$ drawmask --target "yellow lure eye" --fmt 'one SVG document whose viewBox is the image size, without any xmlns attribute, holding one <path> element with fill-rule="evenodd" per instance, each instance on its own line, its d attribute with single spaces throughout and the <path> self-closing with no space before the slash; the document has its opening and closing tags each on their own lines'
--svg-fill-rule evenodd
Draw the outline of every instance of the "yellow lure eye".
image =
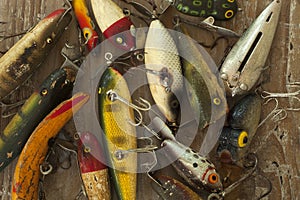
<svg viewBox="0 0 300 200">
<path fill-rule="evenodd" d="M 221 104 L 221 100 L 219 98 L 215 98 L 214 97 L 213 102 L 215 105 L 220 105 Z"/>
<path fill-rule="evenodd" d="M 228 2 L 232 3 L 236 0 L 228 0 Z"/>
<path fill-rule="evenodd" d="M 232 11 L 234 10 L 227 10 L 225 13 L 225 18 L 229 19 L 229 18 L 233 17 L 234 12 Z"/>
<path fill-rule="evenodd" d="M 116 41 L 118 44 L 122 44 L 123 42 L 123 38 L 122 37 L 118 37 L 117 36 Z"/>
<path fill-rule="evenodd" d="M 51 39 L 50 37 L 46 39 L 46 41 L 48 44 L 52 43 L 53 39 L 52 41 L 52 37 Z"/>
<path fill-rule="evenodd" d="M 87 153 L 91 152 L 91 148 L 87 146 L 85 147 L 84 148 L 84 152 Z"/>
<path fill-rule="evenodd" d="M 238 146 L 241 147 L 245 147 L 247 145 L 248 139 L 248 135 L 246 131 L 242 131 L 239 136 L 238 139 Z"/>
<path fill-rule="evenodd" d="M 92 31 L 88 28 L 83 28 L 83 35 L 86 40 L 89 40 L 92 36 Z"/>
<path fill-rule="evenodd" d="M 43 90 L 42 88 L 41 94 L 42 96 L 46 96 L 48 93 L 48 91 L 45 87 Z"/>
</svg>

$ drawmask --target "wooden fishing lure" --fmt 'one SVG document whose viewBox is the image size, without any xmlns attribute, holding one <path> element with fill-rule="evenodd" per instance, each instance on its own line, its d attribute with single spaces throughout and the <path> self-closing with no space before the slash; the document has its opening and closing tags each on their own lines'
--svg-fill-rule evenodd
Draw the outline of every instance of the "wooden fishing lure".
<svg viewBox="0 0 300 200">
<path fill-rule="evenodd" d="M 172 37 L 168 31 L 158 19 L 151 22 L 146 39 L 145 46 L 145 66 L 147 70 L 147 77 L 151 93 L 154 100 L 156 104 L 160 110 L 164 115 L 168 121 L 172 123 L 176 123 L 178 116 L 180 112 L 180 97 L 184 88 L 183 83 L 183 79 L 181 67 L 180 59 L 176 45 Z"/>
<path fill-rule="evenodd" d="M 59 105 L 47 115 L 44 119 L 36 128 L 28 140 L 21 153 L 16 166 L 12 183 L 12 200 L 21 199 L 26 199 L 30 200 L 34 199 L 38 199 L 38 190 L 40 171 L 40 166 L 44 160 L 47 154 L 48 148 L 48 140 L 53 137 L 55 137 L 60 130 L 73 116 L 88 100 L 89 96 L 83 93 L 77 93 L 71 98 L 63 102 Z"/>
<path fill-rule="evenodd" d="M 131 96 L 125 80 L 122 76 L 116 69 L 110 67 L 105 70 L 99 82 L 99 93 L 98 97 L 99 105 L 99 116 L 100 124 L 105 135 L 105 148 L 107 155 L 107 161 L 109 164 L 110 173 L 112 177 L 116 192 L 120 200 L 121 199 L 131 200 L 136 198 L 136 185 L 137 177 L 136 173 L 137 169 L 137 157 L 136 153 L 125 153 L 129 150 L 137 148 L 136 133 L 135 127 L 128 122 L 134 120 L 132 108 L 120 101 L 114 101 L 112 96 L 109 95 L 109 91 L 113 90 L 125 99 L 130 102 Z"/>
<path fill-rule="evenodd" d="M 259 15 L 233 47 L 227 56 L 222 65 L 220 71 L 221 77 L 224 81 L 227 86 L 227 90 L 228 94 L 233 96 L 247 93 L 251 90 L 258 80 L 262 72 L 273 41 L 279 19 L 282 1 L 280 0 L 275 0 L 268 5 L 260 15 Z"/>
<path fill-rule="evenodd" d="M 191 200 L 202 200 L 202 198 L 187 186 L 182 183 L 179 181 L 169 176 L 163 175 L 158 175 L 160 176 L 155 176 L 156 181 L 157 181 L 162 185 L 160 186 L 154 182 L 151 183 L 152 188 L 159 194 L 162 199 L 167 200 L 176 200 L 180 199 Z"/>
<path fill-rule="evenodd" d="M 98 40 L 98 35 L 96 31 L 95 30 L 95 25 L 93 21 L 90 16 L 89 9 L 88 11 L 87 5 L 85 0 L 72 0 L 72 6 L 77 20 L 80 27 L 82 31 L 82 33 L 86 41 L 86 44 L 89 51 L 90 51 L 95 47 L 96 47 Z"/>
<path fill-rule="evenodd" d="M 117 47 L 127 51 L 135 49 L 134 26 L 129 17 L 125 15 L 123 11 L 114 1 L 110 0 L 91 0 L 91 7 L 97 23 L 104 36 L 112 42 Z"/>
<path fill-rule="evenodd" d="M 172 134 L 172 132 L 164 123 L 160 118 L 156 117 L 152 121 L 153 125 L 160 130 L 163 137 L 165 138 L 162 142 L 162 147 L 165 152 L 165 156 L 171 161 L 172 161 L 172 165 L 180 176 L 186 180 L 191 186 L 200 191 L 204 188 L 211 192 L 217 192 L 223 190 L 221 180 L 219 175 L 216 171 L 216 169 L 213 163 L 209 161 L 206 157 L 202 156 L 183 144 L 177 141 Z"/>
<path fill-rule="evenodd" d="M 199 128 L 204 128 L 210 124 L 215 122 L 226 115 L 227 105 L 225 93 L 223 88 L 218 78 L 219 74 L 217 67 L 210 55 L 206 52 L 207 51 L 189 37 L 188 31 L 186 29 L 182 24 L 178 24 L 173 28 L 177 31 L 176 40 L 178 44 L 177 47 L 179 52 L 182 57 L 182 68 L 183 74 L 188 84 L 184 84 L 188 93 L 189 101 L 195 113 L 199 118 Z M 188 49 L 188 53 L 185 51 Z M 212 141 L 206 141 L 209 142 L 214 142 Z M 211 145 L 213 148 L 214 144 Z"/>
<path fill-rule="evenodd" d="M 228 117 L 228 122 L 230 127 L 224 127 L 224 128 L 219 139 L 219 145 L 217 150 L 222 162 L 233 163 L 239 164 L 236 162 L 241 159 L 246 153 L 248 149 L 248 144 L 250 144 L 256 132 L 260 119 L 261 112 L 262 108 L 262 100 L 258 95 L 254 94 L 249 94 L 241 99 L 231 110 Z"/>
<path fill-rule="evenodd" d="M 35 128 L 44 117 L 63 100 L 67 99 L 72 90 L 76 75 L 76 71 L 72 68 L 67 66 L 62 68 L 54 70 L 44 81 L 38 90 L 33 93 L 18 112 L 11 120 L 4 130 L 0 135 L 0 171 L 2 171 L 12 160 L 18 156 L 30 135 Z"/>
<path fill-rule="evenodd" d="M 238 10 L 238 8 L 236 0 L 169 0 L 174 6 L 177 10 L 184 14 L 190 15 L 192 16 L 205 17 L 212 16 L 217 20 L 228 20 L 234 17 Z"/>
<path fill-rule="evenodd" d="M 78 141 L 78 158 L 81 174 L 82 180 L 84 184 L 86 193 L 89 199 L 96 200 L 109 200 L 111 199 L 109 183 L 108 167 L 101 162 L 104 158 L 101 152 L 103 152 L 97 139 L 93 134 L 86 132 L 84 133 L 80 133 L 80 138 Z"/>
<path fill-rule="evenodd" d="M 0 58 L 0 100 L 4 98 L 27 79 L 41 64 L 49 53 L 52 48 L 58 40 L 68 24 L 71 20 L 71 14 L 66 12 L 64 9 L 60 9 L 53 12 L 46 17 L 42 20 L 32 29 L 28 32 L 12 47 Z"/>
</svg>

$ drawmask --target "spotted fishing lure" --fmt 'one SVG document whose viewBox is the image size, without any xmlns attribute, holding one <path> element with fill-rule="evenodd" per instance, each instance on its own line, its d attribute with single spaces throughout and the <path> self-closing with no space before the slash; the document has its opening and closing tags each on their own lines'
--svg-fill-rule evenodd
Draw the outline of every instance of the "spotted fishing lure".
<svg viewBox="0 0 300 200">
<path fill-rule="evenodd" d="M 170 1 L 174 6 L 176 9 L 182 13 L 193 16 L 205 17 L 212 16 L 216 19 L 219 20 L 228 20 L 234 17 L 238 10 L 238 8 L 237 4 L 235 0 L 170 0 Z"/>
</svg>

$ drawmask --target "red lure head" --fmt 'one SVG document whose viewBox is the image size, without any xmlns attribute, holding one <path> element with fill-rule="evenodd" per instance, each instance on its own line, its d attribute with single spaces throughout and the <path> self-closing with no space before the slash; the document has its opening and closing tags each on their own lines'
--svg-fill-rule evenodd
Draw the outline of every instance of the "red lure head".
<svg viewBox="0 0 300 200">
<path fill-rule="evenodd" d="M 80 138 L 78 141 L 78 159 L 80 167 L 80 169 L 82 173 L 86 173 L 95 171 L 99 171 L 108 168 L 100 161 L 104 159 L 103 158 L 102 150 L 99 143 L 97 138 L 91 133 L 86 132 L 84 133 L 80 133 Z"/>
<path fill-rule="evenodd" d="M 135 38 L 131 33 L 130 29 L 134 26 L 128 17 L 124 17 L 114 23 L 103 32 L 103 35 L 116 46 L 124 50 L 129 51 L 133 50 L 135 47 Z"/>
</svg>

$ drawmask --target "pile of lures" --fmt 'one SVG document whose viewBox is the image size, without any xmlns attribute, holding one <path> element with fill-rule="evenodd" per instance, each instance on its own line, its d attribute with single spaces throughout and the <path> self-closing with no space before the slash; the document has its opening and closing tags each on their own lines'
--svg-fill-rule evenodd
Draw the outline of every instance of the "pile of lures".
<svg viewBox="0 0 300 200">
<path fill-rule="evenodd" d="M 281 6 L 281 0 L 272 1 L 241 36 L 227 29 L 213 25 L 213 20 L 230 20 L 238 11 L 238 3 L 234 0 L 179 0 L 163 2 L 184 14 L 204 19 L 201 26 L 221 34 L 239 36 L 238 40 L 218 68 L 206 50 L 188 36 L 188 31 L 184 24 L 177 20 L 174 26 L 174 34 L 158 19 L 163 13 L 156 13 L 157 2 L 144 2 L 154 9 L 149 11 L 141 2 L 125 1 L 141 13 L 135 15 L 111 0 L 71 0 L 69 9 L 59 9 L 51 13 L 30 30 L 0 58 L 0 100 L 7 98 L 39 68 L 64 31 L 69 25 L 74 14 L 82 33 L 86 52 L 93 52 L 101 41 L 107 39 L 113 47 L 128 54 L 108 63 L 97 85 L 96 102 L 98 118 L 104 137 L 87 131 L 74 132 L 74 139 L 68 143 L 56 141 L 61 147 L 74 152 L 77 156 L 78 165 L 83 185 L 83 194 L 89 199 L 112 199 L 111 187 L 113 188 L 118 199 L 136 199 L 138 165 L 150 163 L 139 163 L 138 153 L 147 152 L 153 156 L 155 162 L 144 171 L 149 177 L 149 181 L 161 199 L 222 199 L 254 173 L 257 166 L 257 156 L 249 152 L 248 148 L 260 122 L 262 100 L 255 90 L 269 53 L 278 22 Z M 73 116 L 78 111 L 95 96 L 84 91 L 72 93 L 80 66 L 66 57 L 66 61 L 49 75 L 13 117 L 0 135 L 0 171 L 4 170 L 14 159 L 18 158 L 11 186 L 11 199 L 44 199 L 39 189 L 41 176 L 50 174 L 53 166 L 47 163 L 50 142 Z M 208 155 L 214 151 L 218 156 L 218 162 L 238 166 L 248 172 L 231 185 L 224 187 L 225 177 L 221 177 L 216 166 Z M 139 95 L 138 105 L 132 102 L 133 96 L 127 79 L 124 74 L 129 73 L 132 68 L 143 73 L 147 81 L 147 90 L 149 98 Z M 196 134 L 203 134 L 203 142 L 198 152 L 178 137 L 179 131 L 196 121 Z M 155 153 L 159 148 L 164 150 L 164 157 L 178 174 L 179 178 L 159 174 L 155 168 L 162 162 Z M 141 38 L 132 18 L 138 15 L 148 20 L 147 32 Z M 141 146 L 137 134 L 139 127 L 149 134 L 142 139 L 151 143 Z M 233 100 L 234 104 L 230 106 L 226 99 Z M 134 80 L 134 75 L 128 77 Z"/>
</svg>

